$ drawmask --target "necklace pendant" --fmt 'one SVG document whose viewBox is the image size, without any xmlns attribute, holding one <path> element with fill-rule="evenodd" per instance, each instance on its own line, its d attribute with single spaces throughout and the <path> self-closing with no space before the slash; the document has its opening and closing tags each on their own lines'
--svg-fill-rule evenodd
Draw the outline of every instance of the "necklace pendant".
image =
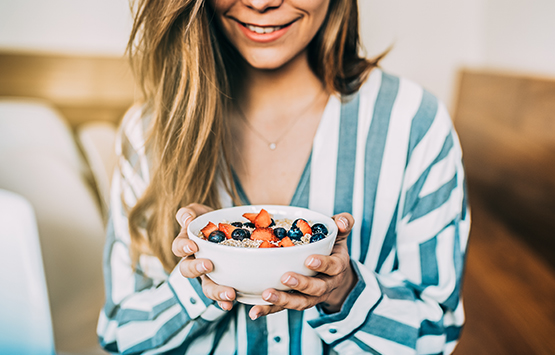
<svg viewBox="0 0 555 355">
<path fill-rule="evenodd" d="M 269 145 L 269 149 L 271 150 L 275 150 L 276 148 L 276 144 L 274 143 L 270 143 Z"/>
</svg>

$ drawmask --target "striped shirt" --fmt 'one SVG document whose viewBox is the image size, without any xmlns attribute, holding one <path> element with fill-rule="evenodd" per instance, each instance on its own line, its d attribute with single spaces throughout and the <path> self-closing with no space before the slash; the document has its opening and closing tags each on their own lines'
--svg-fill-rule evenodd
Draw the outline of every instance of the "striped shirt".
<svg viewBox="0 0 555 355">
<path fill-rule="evenodd" d="M 120 169 L 115 173 L 112 186 L 111 213 L 105 252 L 106 304 L 101 312 L 97 330 L 101 344 L 109 351 L 125 353 L 220 354 L 447 354 L 452 352 L 457 342 L 464 320 L 460 291 L 470 220 L 467 207 L 461 149 L 446 107 L 432 95 L 416 84 L 375 69 L 358 92 L 343 103 L 336 97 L 330 97 L 314 139 L 312 152 L 291 203 L 329 215 L 344 212 L 352 213 L 356 221 L 348 242 L 352 266 L 359 280 L 338 313 L 325 315 L 317 306 L 304 311 L 286 310 L 252 321 L 248 316 L 250 306 L 237 303 L 231 311 L 223 311 L 216 303 L 205 296 L 198 279 L 184 279 L 177 267 L 168 275 L 156 257 L 141 255 L 138 267 L 133 271 L 129 254 L 129 231 L 121 197 L 130 207 L 144 191 L 149 181 L 148 158 L 144 150 L 144 120 L 139 112 L 127 115 L 123 122 L 118 139 Z M 230 198 L 226 195 L 222 197 L 224 206 L 230 206 Z"/>
</svg>

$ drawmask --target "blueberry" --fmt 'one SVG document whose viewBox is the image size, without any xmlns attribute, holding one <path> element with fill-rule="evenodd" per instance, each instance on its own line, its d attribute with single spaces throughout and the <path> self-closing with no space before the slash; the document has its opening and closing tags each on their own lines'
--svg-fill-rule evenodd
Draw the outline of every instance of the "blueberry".
<svg viewBox="0 0 555 355">
<path fill-rule="evenodd" d="M 295 227 L 293 227 L 287 232 L 287 236 L 291 239 L 299 240 L 303 237 L 303 233 L 302 232 L 299 228 Z"/>
<path fill-rule="evenodd" d="M 271 220 L 271 224 L 268 226 L 271 227 L 275 226 L 275 222 L 273 218 Z"/>
<path fill-rule="evenodd" d="M 254 229 L 255 227 L 255 225 L 254 224 L 250 222 L 247 222 L 243 224 L 243 227 L 250 228 Z"/>
<path fill-rule="evenodd" d="M 314 234 L 313 234 L 310 240 L 310 243 L 316 242 L 321 240 L 325 238 L 325 235 L 321 233 L 316 233 Z"/>
<path fill-rule="evenodd" d="M 282 239 L 287 236 L 287 232 L 284 228 L 280 227 L 274 229 L 274 234 L 277 238 L 281 240 Z"/>
<path fill-rule="evenodd" d="M 243 227 L 243 223 L 239 222 L 234 222 L 232 223 L 231 224 L 231 225 L 239 228 Z"/>
<path fill-rule="evenodd" d="M 226 238 L 225 234 L 221 231 L 217 230 L 211 233 L 208 238 L 208 241 L 215 243 L 219 243 L 225 240 Z"/>
<path fill-rule="evenodd" d="M 250 233 L 249 231 L 245 229 L 237 228 L 232 232 L 231 236 L 234 240 L 238 240 L 241 241 L 241 240 L 250 238 Z"/>
<path fill-rule="evenodd" d="M 324 224 L 320 223 L 317 223 L 312 226 L 312 234 L 322 233 L 324 236 L 328 234 L 328 230 Z"/>
<path fill-rule="evenodd" d="M 298 219 L 296 219 L 292 224 L 292 228 L 297 228 L 297 221 L 302 220 L 306 222 L 307 221 L 301 218 Z"/>
</svg>

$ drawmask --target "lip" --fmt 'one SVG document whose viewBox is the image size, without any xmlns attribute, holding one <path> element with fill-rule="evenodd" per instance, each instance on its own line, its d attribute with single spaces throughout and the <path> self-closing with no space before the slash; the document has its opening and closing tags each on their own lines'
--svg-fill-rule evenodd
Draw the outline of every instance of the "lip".
<svg viewBox="0 0 555 355">
<path fill-rule="evenodd" d="M 269 33 L 262 33 L 262 34 L 254 32 L 250 30 L 246 27 L 246 24 L 236 20 L 236 22 L 240 29 L 246 37 L 250 40 L 254 42 L 261 43 L 269 43 L 277 40 L 287 33 L 291 26 L 297 21 L 295 20 L 285 25 L 280 29 L 276 31 Z M 277 26 L 264 26 L 252 24 L 247 24 L 250 25 L 261 27 L 279 27 Z"/>
</svg>

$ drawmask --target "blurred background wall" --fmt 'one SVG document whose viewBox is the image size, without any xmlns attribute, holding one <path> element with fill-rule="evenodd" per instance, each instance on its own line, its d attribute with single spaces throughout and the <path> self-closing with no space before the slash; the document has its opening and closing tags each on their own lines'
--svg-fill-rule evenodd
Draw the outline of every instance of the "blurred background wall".
<svg viewBox="0 0 555 355">
<path fill-rule="evenodd" d="M 555 22 L 553 18 L 555 11 L 555 2 L 551 0 L 422 0 L 418 1 L 402 0 L 383 1 L 373 0 L 360 0 L 361 20 L 364 43 L 371 56 L 393 45 L 393 50 L 382 63 L 385 68 L 419 82 L 441 98 L 452 108 L 457 72 L 463 67 L 509 70 L 524 73 L 555 76 Z"/>
<path fill-rule="evenodd" d="M 79 55 L 107 55 L 118 56 L 122 55 L 131 27 L 131 18 L 128 0 L 0 0 L 0 50 L 52 53 Z"/>
</svg>

